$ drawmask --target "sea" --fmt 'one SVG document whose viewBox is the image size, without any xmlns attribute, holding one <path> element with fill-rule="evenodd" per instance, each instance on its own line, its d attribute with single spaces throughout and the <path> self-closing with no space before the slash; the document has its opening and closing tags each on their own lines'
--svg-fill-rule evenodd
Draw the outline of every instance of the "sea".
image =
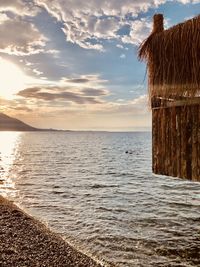
<svg viewBox="0 0 200 267">
<path fill-rule="evenodd" d="M 160 266 L 177 266 L 181 267 L 200 266 L 200 183 L 176 178 L 152 174 L 151 136 L 151 132 L 129 132 L 125 133 L 99 132 L 55 132 L 0 132 L 0 194 L 14 201 L 24 210 L 44 223 L 78 249 L 108 266 L 125 267 L 143 266 L 147 267 Z"/>
</svg>

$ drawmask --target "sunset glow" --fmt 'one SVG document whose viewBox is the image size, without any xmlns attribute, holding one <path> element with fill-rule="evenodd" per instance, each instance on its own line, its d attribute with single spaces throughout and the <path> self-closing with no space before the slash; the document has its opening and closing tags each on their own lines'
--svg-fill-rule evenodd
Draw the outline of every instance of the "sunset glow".
<svg viewBox="0 0 200 267">
<path fill-rule="evenodd" d="M 0 59 L 0 74 L 1 72 L 0 81 L 0 96 L 5 98 L 6 99 L 13 99 L 18 91 L 24 88 L 28 79 L 27 78 L 21 70 L 14 64 L 8 61 L 1 58 Z"/>
<path fill-rule="evenodd" d="M 87 3 L 76 0 L 72 1 L 54 0 L 14 0 L 10 1 L 0 1 L 0 112 L 22 120 L 38 127 L 78 130 L 97 130 L 126 131 L 151 130 L 151 113 L 148 107 L 148 97 L 147 80 L 145 76 L 146 68 L 145 64 L 138 61 L 137 54 L 138 48 L 142 41 L 148 37 L 152 30 L 152 19 L 155 13 L 163 14 L 165 29 L 198 15 L 200 8 L 200 0 L 185 0 L 169 1 L 165 0 L 117 1 L 113 0 L 105 1 L 88 0 Z"/>
</svg>

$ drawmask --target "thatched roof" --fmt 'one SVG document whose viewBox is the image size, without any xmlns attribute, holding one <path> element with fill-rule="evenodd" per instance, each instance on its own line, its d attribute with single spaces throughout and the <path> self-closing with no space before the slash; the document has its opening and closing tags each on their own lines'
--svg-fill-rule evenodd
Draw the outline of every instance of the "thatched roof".
<svg viewBox="0 0 200 267">
<path fill-rule="evenodd" d="M 163 30 L 163 17 L 160 13 L 154 16 L 154 28 L 151 34 L 141 45 L 139 51 L 139 59 L 147 61 L 149 80 L 149 91 L 150 99 L 155 96 L 177 99 L 177 98 L 188 97 L 193 97 L 199 95 L 200 91 L 200 15 L 183 23 L 177 25 L 166 30 Z"/>
</svg>

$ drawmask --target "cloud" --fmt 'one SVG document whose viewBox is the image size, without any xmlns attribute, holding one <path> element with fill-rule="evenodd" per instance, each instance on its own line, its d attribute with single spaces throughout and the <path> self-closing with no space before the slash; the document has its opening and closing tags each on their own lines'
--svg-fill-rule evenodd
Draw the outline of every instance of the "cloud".
<svg viewBox="0 0 200 267">
<path fill-rule="evenodd" d="M 134 1 L 130 0 L 118 1 L 112 0 L 108 1 L 104 0 L 98 1 L 90 0 L 86 2 L 81 2 L 77 0 L 71 1 L 66 0 L 64 6 L 63 1 L 59 0 L 55 1 L 39 0 L 35 0 L 37 4 L 43 6 L 51 14 L 63 23 L 63 32 L 65 33 L 67 41 L 77 44 L 83 48 L 90 49 L 94 49 L 102 51 L 104 49 L 101 43 L 101 39 L 119 39 L 118 31 L 125 25 L 129 22 L 127 15 L 131 16 L 135 19 L 139 13 L 147 11 L 150 6 L 157 6 L 159 1 L 138 1 L 140 0 Z"/>
<path fill-rule="evenodd" d="M 7 21 L 8 19 L 9 21 L 9 18 L 6 14 L 2 13 L 0 13 L 0 24 L 1 24 Z"/>
<path fill-rule="evenodd" d="M 193 3 L 193 4 L 198 3 L 200 3 L 200 0 L 180 0 L 178 1 L 184 4 Z"/>
<path fill-rule="evenodd" d="M 122 37 L 122 41 L 123 43 L 127 43 L 135 45 L 139 45 L 150 33 L 152 28 L 152 22 L 147 18 L 141 18 L 143 19 L 132 21 L 134 22 L 130 22 L 130 33 L 128 36 L 124 36 Z"/>
<path fill-rule="evenodd" d="M 23 20 L 19 18 L 14 18 L 16 19 L 7 19 L 3 21 L 1 21 L 0 26 L 0 52 L 6 53 L 12 55 L 21 55 L 19 56 L 34 54 L 41 52 L 44 50 L 46 39 L 38 30 L 32 23 Z"/>
<path fill-rule="evenodd" d="M 104 51 L 104 48 L 102 44 L 102 40 L 114 39 L 126 43 L 137 45 L 150 31 L 150 26 L 149 22 L 137 18 L 139 14 L 147 12 L 149 8 L 154 8 L 162 4 L 170 0 L 125 0 L 121 1 L 117 0 L 88 0 L 87 2 L 78 0 L 69 1 L 71 0 L 62 1 L 64 0 L 35 0 L 36 3 L 44 8 L 53 16 L 62 23 L 63 27 L 62 28 L 68 42 L 74 43 L 85 49 L 95 49 L 100 51 Z M 128 24 L 130 27 L 130 33 L 120 36 L 119 32 Z M 197 3 L 199 0 L 177 0 L 183 4 L 189 3 Z"/>
<path fill-rule="evenodd" d="M 138 115 L 144 115 L 149 113 L 148 110 L 148 99 L 147 95 L 143 95 L 139 97 L 132 100 L 126 101 L 120 99 L 120 101 L 114 102 L 106 102 L 102 105 L 96 108 L 98 108 L 102 110 L 101 113 L 110 114 L 120 114 L 133 115 L 131 116 Z"/>
<path fill-rule="evenodd" d="M 28 101 L 21 99 L 16 99 L 8 100 L 0 98 L 0 112 L 4 112 L 7 113 L 9 111 L 16 113 L 17 112 L 15 111 L 24 113 L 33 111 L 33 109 L 29 107 L 29 105 Z"/>
<path fill-rule="evenodd" d="M 116 47 L 120 49 L 124 49 L 123 45 L 119 44 L 117 44 Z"/>
<path fill-rule="evenodd" d="M 8 11 L 19 15 L 22 16 L 26 15 L 29 16 L 33 16 L 38 12 L 38 8 L 34 5 L 32 1 L 14 0 L 1 0 L 0 3 L 0 13 L 1 11 L 5 12 L 9 12 Z"/>
<path fill-rule="evenodd" d="M 44 72 L 37 70 L 39 69 L 33 69 L 33 74 L 34 72 L 37 76 L 41 76 L 43 73 Z"/>
<path fill-rule="evenodd" d="M 99 104 L 103 102 L 99 98 L 108 94 L 108 92 L 107 91 L 102 89 L 84 88 L 78 91 L 73 91 L 68 88 L 58 87 L 52 87 L 48 86 L 50 87 L 35 87 L 29 88 L 19 91 L 17 95 L 23 97 L 27 99 L 32 99 L 46 101 L 60 101 L 69 102 L 77 104 Z"/>
<path fill-rule="evenodd" d="M 76 78 L 72 79 L 64 79 L 62 80 L 68 83 L 83 84 L 90 82 L 90 79 L 86 78 Z"/>
<path fill-rule="evenodd" d="M 63 84 L 68 85 L 78 86 L 79 87 L 81 83 L 82 88 L 84 86 L 96 86 L 94 87 L 100 86 L 108 82 L 107 80 L 103 80 L 100 76 L 99 74 L 90 74 L 88 75 L 82 75 L 78 77 L 69 78 L 65 77 L 62 77 L 60 82 Z"/>
<path fill-rule="evenodd" d="M 109 94 L 109 93 L 108 91 L 104 89 L 100 89 L 86 88 L 87 89 L 82 89 L 82 91 L 81 91 L 84 95 L 91 96 L 104 96 Z"/>
<path fill-rule="evenodd" d="M 132 100 L 116 102 L 108 101 L 104 101 L 100 104 L 92 103 L 91 102 L 71 105 L 65 100 L 61 100 L 53 102 L 48 100 L 44 101 L 40 99 L 34 98 L 19 97 L 18 99 L 5 101 L 0 99 L 0 111 L 7 113 L 11 116 L 16 117 L 36 127 L 44 128 L 44 127 L 48 128 L 73 129 L 81 129 L 120 130 L 130 130 L 136 129 L 139 127 L 150 127 L 151 123 L 150 116 L 151 113 L 148 111 L 147 96 L 145 95 Z M 41 91 L 41 88 L 28 88 L 24 94 L 34 96 Z M 62 93 L 61 88 L 55 88 L 53 91 L 57 94 L 58 92 Z M 47 93 L 51 92 L 51 88 L 46 88 Z M 82 92 L 82 97 L 84 97 L 84 92 Z M 89 91 L 89 95 L 91 95 Z"/>
<path fill-rule="evenodd" d="M 15 111 L 22 111 L 24 113 L 25 112 L 29 112 L 27 113 L 34 111 L 32 109 L 26 106 L 18 106 L 14 107 L 11 107 L 9 108 Z"/>
<path fill-rule="evenodd" d="M 31 1 L 19 0 L 0 0 L 0 52 L 17 55 L 28 55 L 43 52 L 47 40 L 29 20 L 24 20 L 25 18 L 35 16 L 43 7 L 54 17 L 61 22 L 61 27 L 65 35 L 67 41 L 76 44 L 85 49 L 93 49 L 101 51 L 105 51 L 104 42 L 102 41 L 113 39 L 119 41 L 121 45 L 125 43 L 137 45 L 148 35 L 151 29 L 151 23 L 146 19 L 136 19 L 141 12 L 146 12 L 150 8 L 156 7 L 168 1 L 166 0 L 126 0 L 122 1 L 110 0 L 88 0 L 87 3 L 85 1 L 73 0 L 74 1 L 66 0 L 64 3 L 63 0 L 35 0 Z M 200 0 L 179 0 L 182 4 L 191 3 L 198 3 Z M 119 34 L 125 27 L 129 27 L 130 31 L 124 34 Z M 49 50 L 45 52 L 51 53 L 56 57 L 59 51 L 53 50 Z M 118 44 L 117 48 L 123 48 Z M 15 14 L 10 16 L 9 12 Z"/>
<path fill-rule="evenodd" d="M 125 59 L 126 57 L 126 55 L 125 54 L 121 54 L 120 57 L 121 59 Z"/>
</svg>

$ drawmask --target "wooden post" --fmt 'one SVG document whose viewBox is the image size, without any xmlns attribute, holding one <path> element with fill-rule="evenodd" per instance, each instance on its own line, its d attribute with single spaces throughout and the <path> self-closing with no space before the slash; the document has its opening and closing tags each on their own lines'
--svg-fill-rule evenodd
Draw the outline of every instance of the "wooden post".
<svg viewBox="0 0 200 267">
<path fill-rule="evenodd" d="M 156 33 L 161 32 L 164 30 L 164 22 L 163 24 L 164 18 L 162 14 L 155 14 L 153 18 L 153 29 L 152 33 Z"/>
</svg>

